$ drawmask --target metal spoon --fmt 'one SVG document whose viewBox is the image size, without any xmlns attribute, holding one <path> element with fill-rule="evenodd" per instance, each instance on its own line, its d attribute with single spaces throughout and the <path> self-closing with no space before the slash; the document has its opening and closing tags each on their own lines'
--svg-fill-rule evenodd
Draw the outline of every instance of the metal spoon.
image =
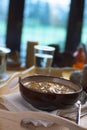
<svg viewBox="0 0 87 130">
<path fill-rule="evenodd" d="M 77 104 L 77 111 L 76 122 L 79 126 L 80 125 L 80 121 L 81 111 L 81 102 L 79 101 L 78 100 L 76 106 Z"/>
</svg>

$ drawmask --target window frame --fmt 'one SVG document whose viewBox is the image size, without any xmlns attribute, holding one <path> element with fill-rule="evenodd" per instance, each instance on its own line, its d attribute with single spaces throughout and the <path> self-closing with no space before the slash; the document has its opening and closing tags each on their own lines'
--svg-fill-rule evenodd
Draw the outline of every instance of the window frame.
<svg viewBox="0 0 87 130">
<path fill-rule="evenodd" d="M 6 42 L 6 46 L 12 50 L 12 51 L 16 51 L 20 52 L 21 38 L 22 28 L 23 20 L 23 16 L 24 6 L 25 0 L 10 0 L 9 9 L 8 18 L 7 29 Z M 67 34 L 65 44 L 65 51 L 69 51 L 74 52 L 78 45 L 79 45 L 81 38 L 82 26 L 83 20 L 83 16 L 84 4 L 85 0 L 71 0 L 70 10 L 67 29 Z"/>
<path fill-rule="evenodd" d="M 12 52 L 13 51 L 17 51 L 20 52 L 21 37 L 22 30 L 23 18 L 24 3 L 25 0 L 10 0 L 9 7 L 8 19 L 7 26 L 6 41 L 6 47 L 10 48 Z"/>
<path fill-rule="evenodd" d="M 65 47 L 65 51 L 69 51 L 74 52 L 76 50 L 80 43 L 81 39 L 82 28 L 83 20 L 83 16 L 84 6 L 85 0 L 71 0 L 71 4 L 69 18 L 68 22 L 67 33 Z"/>
</svg>

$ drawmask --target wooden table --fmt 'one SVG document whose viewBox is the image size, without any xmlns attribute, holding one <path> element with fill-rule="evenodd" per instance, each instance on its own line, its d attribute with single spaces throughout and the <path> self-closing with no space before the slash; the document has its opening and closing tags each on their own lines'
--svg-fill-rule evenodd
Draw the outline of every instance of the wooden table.
<svg viewBox="0 0 87 130">
<path fill-rule="evenodd" d="M 10 78 L 7 80 L 9 81 L 7 81 L 3 84 L 0 85 L 0 96 L 4 96 L 3 95 L 12 93 L 20 91 L 19 90 L 19 86 L 18 88 L 19 84 L 17 82 L 16 87 L 13 88 L 15 89 L 11 88 L 13 89 L 9 88 L 10 82 L 14 80 L 14 79 L 19 77 L 19 76 L 23 77 L 28 76 L 35 74 L 35 70 L 36 68 L 34 66 L 24 71 L 20 72 L 12 72 L 8 73 L 11 74 Z M 71 73 L 73 70 L 72 68 L 60 68 L 62 69 L 58 68 L 53 69 L 55 68 L 51 68 L 51 75 L 58 76 L 59 77 L 63 77 L 67 79 L 69 79 L 69 77 Z M 81 126 L 86 127 L 87 129 L 87 122 L 86 124 L 87 120 L 87 115 L 85 115 L 85 116 L 81 118 Z M 0 109 L 3 110 L 8 110 L 6 107 L 1 104 L 0 105 Z"/>
</svg>

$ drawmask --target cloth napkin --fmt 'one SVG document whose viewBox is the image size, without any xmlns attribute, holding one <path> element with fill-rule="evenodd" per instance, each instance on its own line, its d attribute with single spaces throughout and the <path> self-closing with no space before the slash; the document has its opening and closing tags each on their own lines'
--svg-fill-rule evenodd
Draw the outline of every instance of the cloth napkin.
<svg viewBox="0 0 87 130">
<path fill-rule="evenodd" d="M 10 111 L 15 112 L 26 112 L 30 111 L 41 112 L 41 110 L 39 110 L 34 107 L 26 101 L 24 99 L 21 95 L 20 92 L 17 92 L 17 93 L 5 95 L 1 97 L 0 102 L 2 104 Z M 77 112 L 77 108 L 74 106 L 73 108 L 69 109 L 61 110 L 57 110 L 49 112 L 51 114 L 58 115 L 63 117 L 68 118 L 75 121 L 76 119 Z M 32 123 L 36 126 L 41 125 L 41 124 L 46 127 L 49 127 L 47 126 L 53 125 L 53 122 L 49 122 L 45 121 L 37 120 L 28 119 L 28 122 Z M 87 111 L 87 102 L 86 104 L 82 106 L 81 114 L 84 115 Z M 26 120 L 27 122 L 27 119 Z"/>
</svg>

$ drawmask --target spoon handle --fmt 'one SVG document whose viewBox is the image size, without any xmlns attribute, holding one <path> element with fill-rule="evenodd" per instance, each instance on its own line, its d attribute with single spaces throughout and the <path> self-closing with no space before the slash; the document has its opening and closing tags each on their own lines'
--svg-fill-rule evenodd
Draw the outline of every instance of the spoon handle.
<svg viewBox="0 0 87 130">
<path fill-rule="evenodd" d="M 77 103 L 77 113 L 76 122 L 79 126 L 80 125 L 80 121 L 81 111 L 81 102 L 79 100 Z"/>
</svg>

